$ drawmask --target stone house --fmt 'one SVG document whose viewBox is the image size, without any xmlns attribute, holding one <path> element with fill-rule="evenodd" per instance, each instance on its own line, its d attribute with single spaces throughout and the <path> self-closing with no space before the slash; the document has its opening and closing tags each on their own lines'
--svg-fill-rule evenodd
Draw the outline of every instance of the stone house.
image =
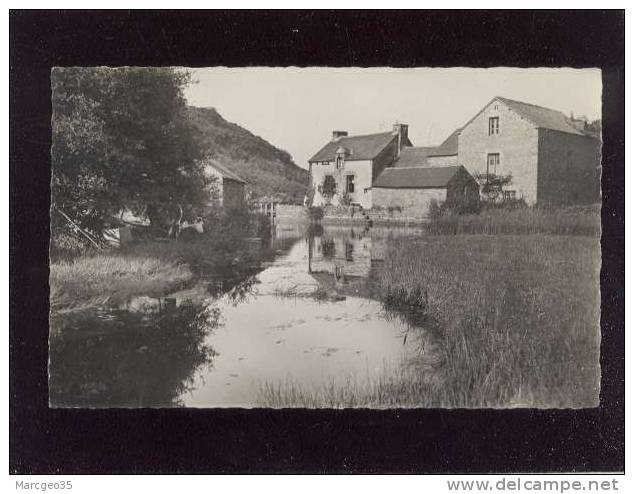
<svg viewBox="0 0 634 494">
<path fill-rule="evenodd" d="M 372 208 L 372 183 L 385 168 L 392 165 L 404 147 L 412 145 L 408 137 L 408 126 L 404 124 L 395 124 L 391 132 L 366 135 L 350 136 L 344 131 L 333 131 L 331 141 L 325 144 L 309 161 L 310 185 L 313 194 L 312 205 L 321 206 L 329 204 L 338 205 L 344 202 L 359 205 L 367 209 Z M 327 179 L 334 183 L 334 195 L 330 198 L 323 187 L 327 176 L 333 178 Z"/>
<path fill-rule="evenodd" d="M 463 166 L 455 165 L 431 166 L 394 167 L 386 168 L 373 183 L 373 198 L 374 206 L 385 208 L 399 208 L 404 216 L 415 218 L 424 218 L 429 216 L 431 202 L 444 203 L 451 207 L 459 204 L 474 205 L 479 201 L 479 185 Z"/>
<path fill-rule="evenodd" d="M 495 97 L 463 126 L 456 130 L 439 147 L 411 148 L 403 151 L 394 167 L 463 165 L 473 176 L 512 175 L 512 182 L 506 187 L 505 196 L 511 198 L 522 198 L 529 204 L 575 204 L 595 202 L 600 199 L 600 177 L 601 141 L 597 131 L 588 126 L 587 121 L 566 116 L 558 111 L 501 97 Z"/>
<path fill-rule="evenodd" d="M 246 203 L 246 181 L 241 178 L 236 174 L 221 164 L 215 161 L 208 161 L 205 165 L 205 174 L 209 177 L 215 178 L 216 182 L 212 185 L 217 193 L 218 199 L 225 209 L 234 209 L 244 207 Z"/>
</svg>

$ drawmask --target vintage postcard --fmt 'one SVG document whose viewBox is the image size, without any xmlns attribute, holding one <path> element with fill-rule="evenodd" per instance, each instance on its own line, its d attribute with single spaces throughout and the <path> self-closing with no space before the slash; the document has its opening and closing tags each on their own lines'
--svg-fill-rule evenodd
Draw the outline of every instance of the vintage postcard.
<svg viewBox="0 0 634 494">
<path fill-rule="evenodd" d="M 51 71 L 52 98 L 49 406 L 54 407 L 117 408 L 157 407 L 384 408 L 585 408 L 598 406 L 600 389 L 601 149 L 602 82 L 600 69 L 538 68 L 308 68 L 58 67 Z"/>
</svg>

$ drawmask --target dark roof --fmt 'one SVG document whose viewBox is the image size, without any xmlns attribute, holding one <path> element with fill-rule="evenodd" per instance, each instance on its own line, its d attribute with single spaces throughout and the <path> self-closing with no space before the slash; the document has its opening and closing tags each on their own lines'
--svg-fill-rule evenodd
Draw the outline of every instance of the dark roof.
<svg viewBox="0 0 634 494">
<path fill-rule="evenodd" d="M 338 147 L 344 147 L 350 152 L 346 159 L 351 160 L 370 160 L 375 158 L 396 137 L 392 132 L 385 132 L 376 134 L 342 137 L 334 141 L 329 142 L 310 159 L 309 162 L 324 161 L 329 161 L 334 160 Z"/>
<path fill-rule="evenodd" d="M 445 188 L 453 177 L 464 167 L 460 166 L 422 167 L 416 165 L 415 167 L 385 168 L 373 183 L 373 187 L 380 188 Z"/>
<path fill-rule="evenodd" d="M 458 128 L 440 145 L 435 147 L 403 147 L 398 158 L 394 164 L 394 167 L 404 168 L 403 167 L 428 166 L 427 158 L 439 156 L 452 156 L 458 154 L 458 136 L 462 128 Z"/>
<path fill-rule="evenodd" d="M 427 166 L 427 157 L 437 148 L 433 147 L 404 147 L 401 151 L 399 157 L 392 166 L 402 168 L 402 167 Z"/>
<path fill-rule="evenodd" d="M 206 165 L 210 166 L 214 168 L 226 179 L 233 180 L 242 183 L 246 184 L 247 182 L 225 166 L 221 164 L 214 160 L 212 161 L 207 161 Z"/>
<path fill-rule="evenodd" d="M 507 105 L 512 109 L 531 122 L 537 127 L 547 129 L 578 135 L 589 135 L 573 124 L 571 119 L 565 116 L 562 112 L 555 110 L 531 104 L 509 99 L 502 97 L 496 97 L 496 99 Z"/>
</svg>

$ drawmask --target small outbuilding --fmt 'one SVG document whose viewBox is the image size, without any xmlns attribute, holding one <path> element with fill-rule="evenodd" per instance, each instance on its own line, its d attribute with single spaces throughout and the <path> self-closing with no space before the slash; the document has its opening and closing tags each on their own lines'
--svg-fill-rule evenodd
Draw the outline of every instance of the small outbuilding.
<svg viewBox="0 0 634 494">
<path fill-rule="evenodd" d="M 230 170 L 225 166 L 215 161 L 205 163 L 205 173 L 210 177 L 214 177 L 218 180 L 216 185 L 219 199 L 223 206 L 227 209 L 232 209 L 244 207 L 246 200 L 246 181 Z"/>
<path fill-rule="evenodd" d="M 378 207 L 400 209 L 403 215 L 418 218 L 429 217 L 429 209 L 431 201 L 444 202 L 449 206 L 478 204 L 479 198 L 479 187 L 476 181 L 463 166 L 459 166 L 413 167 L 392 167 L 384 169 L 373 184 L 373 204 Z"/>
</svg>

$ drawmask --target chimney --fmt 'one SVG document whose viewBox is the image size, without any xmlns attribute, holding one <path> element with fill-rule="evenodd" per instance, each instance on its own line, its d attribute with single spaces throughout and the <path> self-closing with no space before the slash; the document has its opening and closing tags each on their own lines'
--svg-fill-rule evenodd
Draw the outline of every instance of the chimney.
<svg viewBox="0 0 634 494">
<path fill-rule="evenodd" d="M 342 137 L 344 137 L 348 136 L 348 132 L 346 131 L 334 130 L 332 133 L 332 141 L 336 141 L 340 139 Z"/>
<path fill-rule="evenodd" d="M 398 136 L 398 152 L 400 155 L 400 150 L 404 147 L 406 142 L 408 138 L 408 124 L 401 124 L 397 122 L 393 126 L 393 134 Z"/>
</svg>

